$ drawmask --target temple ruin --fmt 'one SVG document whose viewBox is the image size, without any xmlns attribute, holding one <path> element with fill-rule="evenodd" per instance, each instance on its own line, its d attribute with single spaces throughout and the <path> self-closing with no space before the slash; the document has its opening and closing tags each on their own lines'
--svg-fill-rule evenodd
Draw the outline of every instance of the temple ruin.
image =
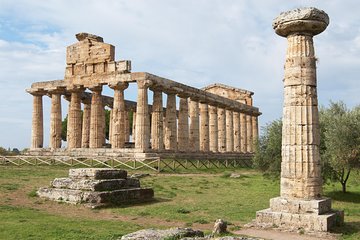
<svg viewBox="0 0 360 240">
<path fill-rule="evenodd" d="M 220 84 L 215 84 L 199 89 L 145 72 L 131 72 L 131 62 L 127 60 L 115 61 L 115 47 L 104 42 L 101 37 L 86 33 L 80 33 L 75 35 L 79 42 L 67 47 L 65 78 L 60 80 L 33 83 L 31 88 L 27 90 L 33 97 L 32 132 L 30 154 L 36 155 L 47 154 L 57 155 L 77 153 L 81 155 L 111 154 L 119 156 L 126 154 L 137 154 L 163 156 L 185 155 L 190 158 L 195 156 L 199 158 L 211 155 L 220 158 L 250 156 L 254 151 L 254 143 L 258 136 L 258 116 L 261 115 L 258 108 L 252 106 L 252 92 Z M 44 148 L 43 111 L 43 96 L 49 96 L 51 100 L 50 133 L 49 148 Z M 62 116 L 61 95 L 69 101 L 67 129 L 67 149 L 62 148 L 61 131 Z M 133 83 L 137 84 L 137 102 L 125 101 L 126 88 Z M 111 109 L 109 143 L 106 145 L 105 132 L 105 118 L 104 109 L 105 105 Z M 105 85 L 113 89 L 114 95 L 110 97 L 101 95 Z M 130 127 L 129 112 L 133 113 L 133 133 L 130 138 Z M 149 90 L 153 92 L 153 101 L 150 105 L 148 100 Z M 163 106 L 163 94 L 167 94 L 166 107 Z M 175 108 L 178 100 L 180 109 Z"/>
</svg>

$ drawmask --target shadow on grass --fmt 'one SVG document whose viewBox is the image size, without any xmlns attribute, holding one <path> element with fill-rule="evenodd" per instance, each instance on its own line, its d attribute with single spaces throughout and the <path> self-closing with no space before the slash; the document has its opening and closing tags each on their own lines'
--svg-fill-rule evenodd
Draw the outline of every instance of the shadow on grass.
<svg viewBox="0 0 360 240">
<path fill-rule="evenodd" d="M 360 193 L 356 193 L 350 192 L 344 193 L 340 191 L 334 191 L 327 193 L 326 196 L 329 197 L 334 200 L 338 201 L 347 202 L 356 203 L 360 203 Z"/>
<path fill-rule="evenodd" d="M 331 231 L 335 233 L 340 233 L 346 235 L 350 235 L 354 234 L 359 233 L 360 229 L 360 222 L 346 222 L 344 225 L 336 227 Z"/>
</svg>

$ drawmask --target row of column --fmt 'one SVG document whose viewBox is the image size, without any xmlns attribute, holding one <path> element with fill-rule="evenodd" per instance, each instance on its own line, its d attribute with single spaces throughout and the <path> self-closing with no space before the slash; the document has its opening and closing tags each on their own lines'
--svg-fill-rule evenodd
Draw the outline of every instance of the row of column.
<svg viewBox="0 0 360 240">
<path fill-rule="evenodd" d="M 135 143 L 135 148 L 146 150 L 151 148 L 157 150 L 219 152 L 254 152 L 254 142 L 258 137 L 258 117 L 202 103 L 195 99 L 191 99 L 185 96 L 179 96 L 179 112 L 176 108 L 176 92 L 167 92 L 166 111 L 164 115 L 163 107 L 162 90 L 152 87 L 153 95 L 153 104 L 151 114 L 148 107 L 148 90 L 151 84 L 147 81 L 137 81 L 138 90 L 136 114 L 133 115 L 133 139 Z M 79 148 L 101 148 L 105 143 L 105 113 L 101 94 L 102 86 L 91 88 L 92 94 L 91 100 L 82 100 L 82 95 L 84 88 L 67 89 L 70 93 L 67 127 L 67 135 L 68 149 Z M 128 113 L 125 108 L 124 90 L 128 87 L 128 83 L 121 83 L 110 86 L 114 91 L 113 109 L 111 110 L 109 136 L 112 148 L 124 148 L 125 142 L 129 142 L 129 124 Z M 61 109 L 61 91 L 53 91 L 47 93 L 51 98 L 50 135 L 50 148 L 56 149 L 61 147 L 62 118 Z M 42 97 L 44 93 L 40 94 L 33 93 L 34 98 L 33 107 L 32 148 L 43 148 L 43 114 Z M 83 102 L 83 111 L 80 109 Z"/>
</svg>

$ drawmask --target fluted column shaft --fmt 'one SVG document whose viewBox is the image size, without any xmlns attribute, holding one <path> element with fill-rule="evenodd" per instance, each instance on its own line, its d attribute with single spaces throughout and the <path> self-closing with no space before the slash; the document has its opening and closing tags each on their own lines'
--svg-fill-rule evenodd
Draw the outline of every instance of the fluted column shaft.
<svg viewBox="0 0 360 240">
<path fill-rule="evenodd" d="M 82 136 L 81 147 L 84 148 L 89 148 L 90 132 L 90 128 L 91 110 L 91 104 L 89 103 L 84 103 L 83 106 L 83 112 L 82 131 Z"/>
<path fill-rule="evenodd" d="M 247 152 L 253 152 L 253 138 L 252 133 L 253 135 L 252 126 L 252 116 L 250 115 L 246 115 L 246 123 L 247 127 L 246 125 L 247 135 L 246 133 L 247 137 L 246 141 L 247 143 Z"/>
<path fill-rule="evenodd" d="M 258 141 L 258 117 L 256 116 L 252 116 L 252 128 L 253 134 L 252 132 L 254 146 L 253 149 L 255 151 L 256 144 Z"/>
<path fill-rule="evenodd" d="M 206 152 L 210 151 L 209 150 L 209 121 L 208 108 L 208 104 L 206 103 L 201 103 L 200 106 L 200 150 Z"/>
<path fill-rule="evenodd" d="M 197 101 L 191 100 L 189 98 L 189 114 L 190 118 L 189 131 L 189 146 L 190 144 L 192 150 L 195 151 L 199 151 L 200 148 L 199 143 L 199 104 Z"/>
<path fill-rule="evenodd" d="M 42 148 L 43 146 L 43 106 L 42 95 L 38 94 L 33 94 L 33 101 L 32 122 L 32 129 L 31 148 L 33 149 L 38 148 Z"/>
<path fill-rule="evenodd" d="M 53 149 L 61 148 L 61 142 L 62 122 L 61 101 L 61 94 L 57 92 L 53 92 L 52 94 L 51 92 L 51 104 L 50 125 L 50 142 L 49 147 Z"/>
<path fill-rule="evenodd" d="M 126 125 L 125 116 L 126 112 L 125 108 L 125 104 L 124 91 L 128 86 L 128 83 L 120 83 L 115 86 L 111 86 L 114 90 L 114 99 L 112 113 L 112 129 L 111 142 L 112 148 L 123 148 L 125 143 L 125 123 Z"/>
<path fill-rule="evenodd" d="M 226 151 L 228 152 L 232 152 L 234 149 L 234 139 L 233 122 L 233 114 L 232 110 L 226 110 Z"/>
<path fill-rule="evenodd" d="M 179 106 L 178 126 L 178 135 L 177 133 L 178 139 L 178 150 L 181 151 L 188 151 L 189 143 L 189 124 L 188 117 L 189 119 L 188 104 L 188 100 L 189 99 L 180 97 Z"/>
<path fill-rule="evenodd" d="M 166 117 L 165 126 L 165 137 L 164 141 L 165 145 L 165 149 L 170 150 L 176 150 L 177 148 L 177 133 L 176 112 L 176 98 L 175 93 L 167 93 Z"/>
<path fill-rule="evenodd" d="M 309 199 L 318 198 L 322 193 L 322 183 L 320 171 L 319 138 L 319 131 L 318 108 L 316 84 L 316 62 L 314 52 L 313 38 L 309 35 L 298 35 L 294 34 L 287 37 L 288 45 L 286 56 L 285 70 L 284 89 L 283 125 L 282 138 L 282 150 L 281 197 L 293 197 Z"/>
<path fill-rule="evenodd" d="M 151 145 L 152 149 L 161 150 L 164 148 L 164 144 L 163 123 L 163 106 L 162 91 L 155 89 L 153 91 L 153 103 L 152 110 L 151 131 Z"/>
<path fill-rule="evenodd" d="M 209 106 L 209 150 L 213 152 L 218 152 L 218 126 L 217 107 L 215 106 Z"/>
<path fill-rule="evenodd" d="M 129 142 L 130 140 L 130 130 L 129 115 L 129 111 L 126 111 L 125 114 L 125 142 Z"/>
<path fill-rule="evenodd" d="M 247 130 L 246 115 L 244 113 L 240 113 L 240 130 L 241 148 L 241 152 L 245 153 L 246 151 L 247 153 Z"/>
<path fill-rule="evenodd" d="M 148 104 L 148 92 L 149 82 L 147 81 L 137 81 L 138 88 L 137 105 L 136 112 L 136 116 L 135 123 L 136 121 L 135 132 L 135 148 L 141 149 L 141 150 L 145 151 L 149 149 L 150 133 L 150 124 Z"/>
<path fill-rule="evenodd" d="M 82 121 L 81 100 L 81 96 L 82 90 L 80 89 L 75 89 L 71 90 L 71 97 L 69 105 L 68 115 L 67 130 L 67 137 L 68 149 L 79 148 L 81 148 L 81 139 Z"/>
<path fill-rule="evenodd" d="M 102 101 L 101 90 L 102 92 L 102 87 L 91 88 L 92 93 L 91 104 L 90 136 L 89 145 L 90 148 L 100 148 L 103 146 L 105 137 L 104 124 L 104 109 Z"/>
<path fill-rule="evenodd" d="M 240 152 L 241 150 L 241 138 L 240 121 L 240 116 L 239 112 L 233 112 L 233 122 L 234 140 L 234 151 L 236 152 Z"/>
<path fill-rule="evenodd" d="M 221 108 L 218 108 L 218 146 L 219 152 L 226 152 L 226 118 L 225 109 Z"/>
</svg>

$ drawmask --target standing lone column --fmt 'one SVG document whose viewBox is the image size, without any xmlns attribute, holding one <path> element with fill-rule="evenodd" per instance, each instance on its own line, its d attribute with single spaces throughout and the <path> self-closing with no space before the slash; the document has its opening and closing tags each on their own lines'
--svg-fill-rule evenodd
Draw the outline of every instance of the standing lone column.
<svg viewBox="0 0 360 240">
<path fill-rule="evenodd" d="M 226 120 L 225 109 L 221 108 L 218 108 L 218 144 L 219 152 L 225 152 L 226 150 Z"/>
<path fill-rule="evenodd" d="M 67 140 L 68 146 L 67 144 L 68 149 L 79 148 L 81 148 L 81 131 L 82 126 L 81 113 L 82 115 L 81 108 L 81 94 L 84 90 L 81 88 L 76 88 L 68 90 L 71 92 L 71 97 L 69 105 L 68 115 L 67 130 Z"/>
<path fill-rule="evenodd" d="M 136 119 L 133 120 L 136 122 L 135 131 L 135 148 L 141 149 L 143 151 L 149 149 L 150 133 L 150 124 L 148 104 L 148 88 L 150 84 L 150 82 L 145 80 L 137 81 L 138 89 L 137 103 L 136 114 Z"/>
<path fill-rule="evenodd" d="M 270 209 L 258 211 L 256 221 L 261 224 L 276 225 L 286 228 L 297 229 L 302 228 L 306 231 L 327 231 L 336 224 L 343 222 L 343 214 L 331 210 L 331 199 L 322 197 L 322 180 L 321 176 L 319 147 L 320 141 L 316 83 L 316 62 L 314 53 L 313 36 L 325 30 L 329 22 L 328 14 L 315 8 L 302 8 L 283 13 L 273 21 L 273 27 L 279 36 L 287 37 L 288 45 L 286 56 L 284 86 L 284 96 L 282 142 L 282 153 L 281 174 L 280 197 L 270 199 Z"/>
<path fill-rule="evenodd" d="M 151 127 L 151 145 L 152 149 L 161 150 L 164 148 L 163 131 L 163 108 L 162 91 L 161 91 L 157 89 L 152 89 L 153 91 L 153 99 Z"/>
<path fill-rule="evenodd" d="M 213 152 L 218 152 L 218 124 L 217 111 L 217 107 L 215 106 L 209 106 L 209 150 Z"/>
<path fill-rule="evenodd" d="M 102 147 L 104 143 L 105 135 L 104 126 L 105 124 L 103 123 L 104 119 L 104 110 L 101 93 L 102 89 L 102 86 L 96 86 L 98 87 L 91 88 L 92 93 L 91 104 L 90 134 L 89 147 L 92 148 L 102 148 Z"/>
<path fill-rule="evenodd" d="M 228 152 L 232 152 L 234 149 L 234 141 L 233 122 L 233 114 L 232 110 L 226 110 L 226 151 Z"/>
<path fill-rule="evenodd" d="M 178 126 L 178 135 L 177 133 L 178 139 L 178 150 L 183 152 L 188 151 L 189 141 L 189 124 L 188 120 L 189 116 L 188 111 L 188 98 L 184 97 L 180 97 L 179 107 Z"/>
<path fill-rule="evenodd" d="M 177 150 L 177 133 L 176 112 L 176 97 L 175 93 L 170 92 L 172 93 L 167 93 L 167 94 L 166 117 L 164 118 L 166 119 L 165 124 L 165 149 L 170 150 Z"/>
<path fill-rule="evenodd" d="M 209 121 L 208 108 L 208 104 L 206 103 L 201 103 L 200 106 L 200 150 L 206 152 L 210 151 L 209 150 Z"/>
<path fill-rule="evenodd" d="M 33 96 L 33 101 L 32 122 L 32 136 L 31 147 L 32 149 L 41 148 L 43 147 L 43 103 L 42 98 L 43 94 L 38 93 L 34 92 L 30 92 Z"/>
<path fill-rule="evenodd" d="M 189 100 L 189 114 L 190 118 L 189 133 L 189 143 L 193 151 L 199 151 L 200 147 L 199 146 L 199 104 L 196 100 L 190 99 Z"/>
<path fill-rule="evenodd" d="M 113 86 L 110 87 L 114 89 L 114 99 L 112 112 L 112 116 L 111 121 L 112 119 L 111 130 L 112 128 L 111 135 L 111 142 L 112 148 L 123 148 L 125 144 L 125 113 L 126 115 L 125 107 L 124 90 L 128 87 L 128 83 L 124 82 L 121 82 Z"/>
<path fill-rule="evenodd" d="M 50 145 L 49 143 L 50 148 L 54 149 L 61 148 L 61 141 L 62 123 L 61 102 L 61 96 L 60 92 L 56 91 L 50 92 L 51 96 L 51 105 L 50 126 Z"/>
</svg>

